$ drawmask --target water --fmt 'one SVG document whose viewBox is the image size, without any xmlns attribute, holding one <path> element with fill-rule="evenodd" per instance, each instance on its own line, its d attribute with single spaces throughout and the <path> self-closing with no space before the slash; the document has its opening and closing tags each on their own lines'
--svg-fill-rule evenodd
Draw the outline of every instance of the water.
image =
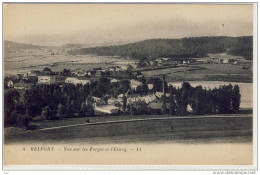
<svg viewBox="0 0 260 175">
<path fill-rule="evenodd" d="M 201 85 L 204 88 L 209 89 L 218 88 L 218 87 L 223 85 L 227 85 L 231 84 L 232 86 L 237 85 L 239 86 L 240 90 L 241 98 L 241 102 L 240 107 L 243 108 L 253 108 L 253 83 L 248 83 L 232 82 L 214 81 L 189 81 L 189 82 L 193 88 L 194 87 Z M 169 86 L 170 84 L 173 86 L 177 88 L 179 87 L 180 89 L 182 82 L 168 82 Z"/>
</svg>

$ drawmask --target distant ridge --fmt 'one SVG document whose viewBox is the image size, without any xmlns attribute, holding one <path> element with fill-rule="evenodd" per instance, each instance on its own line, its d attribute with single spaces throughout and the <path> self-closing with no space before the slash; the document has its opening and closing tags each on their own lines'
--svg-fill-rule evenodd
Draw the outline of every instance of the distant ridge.
<svg viewBox="0 0 260 175">
<path fill-rule="evenodd" d="M 127 57 L 135 59 L 144 60 L 153 60 L 159 57 L 187 58 L 194 57 L 204 57 L 208 55 L 208 53 L 222 53 L 224 52 L 228 54 L 238 56 L 242 56 L 248 60 L 252 60 L 253 56 L 253 37 L 251 36 L 236 37 L 218 36 L 214 36 L 210 37 L 196 37 L 177 39 L 153 39 L 127 44 L 115 46 L 107 46 L 97 47 L 83 48 L 69 51 L 69 54 L 80 55 L 90 54 L 94 54 L 102 56 L 116 56 Z"/>
<path fill-rule="evenodd" d="M 4 49 L 25 49 L 23 50 L 30 49 L 37 49 L 44 48 L 48 48 L 48 46 L 41 46 L 29 44 L 15 42 L 7 40 L 4 40 Z"/>
</svg>

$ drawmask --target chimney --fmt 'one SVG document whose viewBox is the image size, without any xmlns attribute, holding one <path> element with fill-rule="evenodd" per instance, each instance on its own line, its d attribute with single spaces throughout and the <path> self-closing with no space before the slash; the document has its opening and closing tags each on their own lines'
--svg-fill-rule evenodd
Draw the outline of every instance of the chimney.
<svg viewBox="0 0 260 175">
<path fill-rule="evenodd" d="M 162 75 L 163 83 L 163 95 L 165 95 L 165 74 Z"/>
</svg>

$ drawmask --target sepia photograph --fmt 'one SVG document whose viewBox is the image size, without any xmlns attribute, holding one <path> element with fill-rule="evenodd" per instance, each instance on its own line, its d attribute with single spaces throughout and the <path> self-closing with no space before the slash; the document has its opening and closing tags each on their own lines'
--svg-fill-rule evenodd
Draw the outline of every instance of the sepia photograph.
<svg viewBox="0 0 260 175">
<path fill-rule="evenodd" d="M 3 101 L 2 105 L 3 125 L 3 168 L 9 170 L 31 169 L 50 165 L 65 166 L 80 166 L 84 167 L 100 165 L 147 166 L 151 169 L 158 166 L 168 169 L 183 168 L 191 166 L 195 169 L 199 166 L 211 169 L 217 166 L 249 169 L 256 166 L 256 129 L 255 97 L 257 93 L 255 76 L 256 68 L 256 19 L 256 3 L 232 3 L 228 4 L 194 3 L 179 4 L 169 3 L 52 3 L 3 3 L 3 75 Z"/>
</svg>

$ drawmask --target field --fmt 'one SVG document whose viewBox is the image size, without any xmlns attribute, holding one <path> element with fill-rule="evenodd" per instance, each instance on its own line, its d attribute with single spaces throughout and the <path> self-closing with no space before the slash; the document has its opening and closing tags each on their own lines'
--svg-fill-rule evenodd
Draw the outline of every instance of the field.
<svg viewBox="0 0 260 175">
<path fill-rule="evenodd" d="M 16 74 L 20 73 L 21 74 L 28 72 L 30 70 L 41 70 L 45 67 L 49 67 L 54 71 L 62 71 L 64 68 L 69 69 L 72 71 L 77 69 L 90 70 L 97 67 L 101 67 L 105 69 L 111 66 L 111 63 L 114 63 L 114 65 L 118 65 L 115 63 L 123 60 L 116 57 L 106 56 L 99 56 L 85 55 L 81 56 L 65 55 L 55 55 L 53 56 L 49 53 L 40 52 L 38 53 L 5 53 L 4 58 L 4 67 L 5 75 Z"/>
<path fill-rule="evenodd" d="M 253 75 L 252 68 L 252 62 L 245 62 L 237 65 L 229 64 L 204 64 L 194 65 L 180 66 L 172 68 L 167 68 L 163 69 L 153 70 L 142 71 L 145 77 L 149 77 L 156 76 L 163 74 L 166 74 L 166 80 L 169 81 L 194 81 L 198 80 L 211 81 L 219 81 L 240 82 L 252 82 Z M 242 69 L 242 67 L 251 67 L 248 69 Z"/>
<path fill-rule="evenodd" d="M 55 126 L 58 128 L 47 129 L 43 129 L 31 131 L 25 131 L 19 134 L 11 135 L 5 134 L 5 144 L 16 143 L 33 143 L 37 142 L 52 143 L 102 143 L 149 142 L 155 143 L 160 142 L 171 142 L 175 143 L 180 142 L 188 143 L 201 142 L 208 142 L 212 143 L 219 142 L 252 142 L 252 114 L 239 114 L 237 115 L 223 115 L 201 116 L 186 117 L 154 116 L 130 116 L 98 117 L 92 118 L 70 119 L 59 121 L 45 121 L 42 125 L 43 128 L 47 127 L 47 128 Z M 66 127 L 57 127 L 57 126 L 65 124 L 63 125 L 74 124 L 74 126 Z M 88 119 L 90 119 L 90 123 L 84 122 Z"/>
</svg>

